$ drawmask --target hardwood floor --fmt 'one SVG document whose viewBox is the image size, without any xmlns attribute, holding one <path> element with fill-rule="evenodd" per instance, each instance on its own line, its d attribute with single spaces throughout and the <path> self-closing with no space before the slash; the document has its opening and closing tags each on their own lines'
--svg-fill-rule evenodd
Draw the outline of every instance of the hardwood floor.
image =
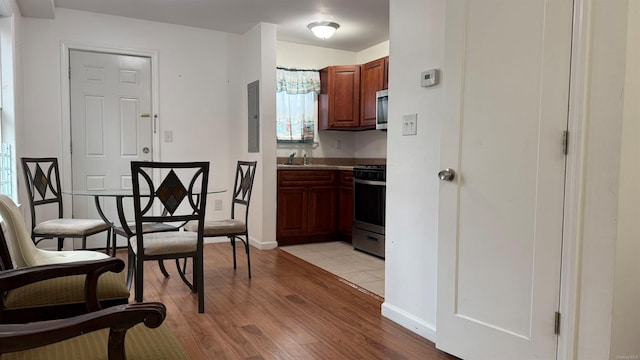
<svg viewBox="0 0 640 360">
<path fill-rule="evenodd" d="M 193 359 L 417 359 L 423 360 L 440 359 L 458 359 L 435 349 L 433 344 L 381 316 L 380 311 L 383 298 L 359 289 L 334 275 L 278 249 L 262 251 L 251 249 L 252 279 L 248 279 L 245 252 L 238 247 L 238 270 L 233 269 L 231 249 L 229 243 L 205 244 L 205 314 L 197 314 L 197 296 L 190 292 L 178 276 L 174 264 L 165 263 L 172 278 L 163 278 L 156 262 L 147 262 L 145 266 L 144 301 L 162 301 L 168 308 L 165 322 Z M 117 256 L 126 258 L 126 252 L 120 249 Z"/>
</svg>

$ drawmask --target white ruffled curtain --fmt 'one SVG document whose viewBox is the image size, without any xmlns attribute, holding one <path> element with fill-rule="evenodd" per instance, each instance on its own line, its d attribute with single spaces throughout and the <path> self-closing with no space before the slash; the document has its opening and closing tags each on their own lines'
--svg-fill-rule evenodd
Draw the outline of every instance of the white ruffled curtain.
<svg viewBox="0 0 640 360">
<path fill-rule="evenodd" d="M 320 79 L 318 71 L 308 70 L 290 70 L 278 68 L 276 71 L 276 107 L 277 117 L 276 121 L 277 141 L 286 141 L 313 142 L 314 138 L 315 125 L 317 121 L 317 95 L 320 91 Z"/>
</svg>

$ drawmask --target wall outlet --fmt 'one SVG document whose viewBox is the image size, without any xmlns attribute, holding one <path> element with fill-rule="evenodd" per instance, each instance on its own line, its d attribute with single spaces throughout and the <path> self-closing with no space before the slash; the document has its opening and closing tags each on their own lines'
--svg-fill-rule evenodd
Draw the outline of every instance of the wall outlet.
<svg viewBox="0 0 640 360">
<path fill-rule="evenodd" d="M 222 209 L 222 200 L 220 199 L 216 199 L 214 202 L 214 209 L 217 211 L 221 211 Z"/>
<path fill-rule="evenodd" d="M 403 136 L 414 135 L 418 134 L 417 133 L 417 114 L 406 114 L 408 115 L 403 115 L 403 119 L 402 126 L 403 126 L 402 133 Z"/>
<path fill-rule="evenodd" d="M 337 139 L 335 144 L 335 148 L 338 150 L 341 150 L 342 148 L 342 140 L 338 139 Z"/>
</svg>

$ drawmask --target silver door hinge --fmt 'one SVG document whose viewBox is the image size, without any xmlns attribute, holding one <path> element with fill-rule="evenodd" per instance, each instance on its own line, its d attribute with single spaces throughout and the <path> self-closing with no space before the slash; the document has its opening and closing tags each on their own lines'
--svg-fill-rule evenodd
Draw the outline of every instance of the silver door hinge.
<svg viewBox="0 0 640 360">
<path fill-rule="evenodd" d="M 70 141 L 70 153 L 73 153 L 72 141 L 71 143 Z"/>
<path fill-rule="evenodd" d="M 569 138 L 569 131 L 563 131 L 563 154 L 566 155 L 568 154 Z"/>
<path fill-rule="evenodd" d="M 555 312 L 554 330 L 554 334 L 559 335 L 560 333 L 560 316 L 561 318 L 560 312 Z"/>
<path fill-rule="evenodd" d="M 68 78 L 71 79 L 71 70 L 72 69 L 68 68 Z"/>
</svg>

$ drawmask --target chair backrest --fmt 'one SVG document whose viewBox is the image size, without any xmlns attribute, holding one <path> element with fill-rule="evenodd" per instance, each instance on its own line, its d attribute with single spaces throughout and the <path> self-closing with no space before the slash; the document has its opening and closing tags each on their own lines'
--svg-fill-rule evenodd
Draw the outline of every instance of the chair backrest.
<svg viewBox="0 0 640 360">
<path fill-rule="evenodd" d="M 181 222 L 180 226 L 190 221 L 194 220 L 199 222 L 198 234 L 202 235 L 202 225 L 204 221 L 209 170 L 209 162 L 148 162 L 132 161 L 131 166 L 134 200 L 134 210 L 136 221 L 136 234 L 143 234 L 143 223 L 174 222 Z M 154 183 L 153 176 L 155 170 L 160 170 L 162 180 Z"/>
<path fill-rule="evenodd" d="M 22 213 L 12 199 L 5 195 L 0 194 L 0 215 L 3 219 L 6 236 L 6 240 L 5 244 L 14 263 L 17 268 L 29 266 L 34 261 L 29 261 L 36 257 L 39 251 L 36 247 L 31 239 L 29 232 L 24 221 Z"/>
<path fill-rule="evenodd" d="M 21 159 L 29 200 L 32 224 L 31 229 L 33 230 L 37 224 L 36 211 L 37 206 L 50 204 L 57 204 L 58 210 L 58 217 L 62 219 L 63 213 L 63 206 L 58 163 L 57 158 L 29 158 L 23 157 Z"/>
<path fill-rule="evenodd" d="M 0 271 L 10 270 L 14 268 L 10 253 L 8 247 L 5 235 L 4 234 L 4 224 L 0 230 Z"/>
<path fill-rule="evenodd" d="M 231 218 L 235 220 L 236 210 L 235 208 L 236 204 L 245 206 L 244 217 L 245 224 L 248 224 L 248 220 L 249 208 L 253 184 L 257 165 L 257 161 L 238 161 L 237 164 L 234 186 L 234 190 L 231 209 Z"/>
</svg>

